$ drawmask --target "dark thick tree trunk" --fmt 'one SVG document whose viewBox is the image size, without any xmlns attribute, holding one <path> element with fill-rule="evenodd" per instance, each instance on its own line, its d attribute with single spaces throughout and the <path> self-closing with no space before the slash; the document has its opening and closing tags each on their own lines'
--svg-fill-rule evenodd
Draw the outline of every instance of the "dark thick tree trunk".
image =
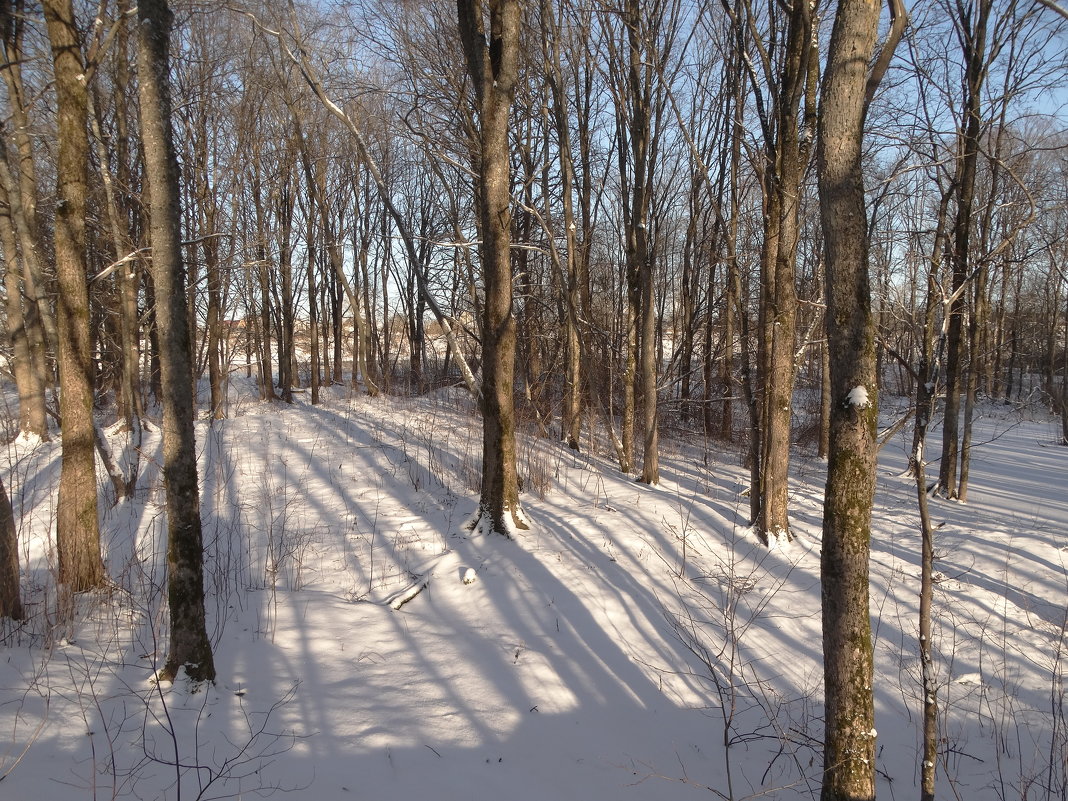
<svg viewBox="0 0 1068 801">
<path fill-rule="evenodd" d="M 53 57 L 57 106 L 57 199 L 55 218 L 55 241 L 58 300 L 58 362 L 61 388 L 60 411 L 62 422 L 62 462 L 57 513 L 57 545 L 60 582 L 75 592 L 102 586 L 106 580 L 101 556 L 95 466 L 90 315 L 86 267 L 86 205 L 89 161 L 88 106 L 81 46 L 71 0 L 46 0 L 44 10 Z"/>
<path fill-rule="evenodd" d="M 12 507 L 5 487 L 0 480 L 0 617 L 6 617 L 13 620 L 21 620 L 23 615 L 20 592 L 17 532 Z"/>
<path fill-rule="evenodd" d="M 485 301 L 482 324 L 482 360 L 483 466 L 479 510 L 472 526 L 507 535 L 512 528 L 528 528 L 519 501 L 516 456 L 513 388 L 516 339 L 510 254 L 511 207 L 510 164 L 508 137 L 509 115 L 518 76 L 518 46 L 521 10 L 517 0 L 457 0 L 459 32 L 468 70 L 475 89 L 479 126 L 477 149 L 477 186 Z M 489 29 L 487 37 L 483 7 L 487 5 Z"/>
<path fill-rule="evenodd" d="M 639 0 L 629 0 L 623 12 L 628 38 L 627 98 L 629 102 L 628 130 L 633 172 L 630 202 L 631 206 L 626 233 L 626 248 L 633 327 L 639 344 L 637 363 L 641 394 L 644 435 L 642 466 L 639 481 L 648 484 L 659 484 L 658 441 L 658 415 L 656 377 L 656 308 L 653 269 L 649 244 L 650 208 L 652 189 L 651 143 L 652 107 L 651 92 L 653 72 L 649 54 L 643 40 Z"/>
<path fill-rule="evenodd" d="M 141 0 L 138 5 L 139 29 L 138 53 L 141 125 L 144 142 L 145 172 L 150 194 L 150 236 L 157 317 L 159 328 L 163 418 L 163 471 L 168 522 L 168 597 L 171 622 L 169 652 L 160 678 L 172 681 L 182 668 L 193 681 L 214 681 L 215 675 L 213 656 L 206 630 L 202 554 L 203 550 L 195 444 L 191 345 L 186 308 L 185 270 L 181 258 L 178 165 L 173 143 L 169 74 L 169 47 L 172 16 L 166 0 Z"/>
</svg>

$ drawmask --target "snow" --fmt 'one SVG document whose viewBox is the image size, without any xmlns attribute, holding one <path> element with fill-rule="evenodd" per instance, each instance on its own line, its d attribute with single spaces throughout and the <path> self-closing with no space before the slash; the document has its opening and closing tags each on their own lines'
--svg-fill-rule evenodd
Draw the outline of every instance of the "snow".
<svg viewBox="0 0 1068 801">
<path fill-rule="evenodd" d="M 51 588 L 59 442 L 12 442 L 0 462 L 20 520 L 23 596 L 31 617 L 21 628 L 0 627 L 0 774 L 4 799 L 252 797 L 277 787 L 280 797 L 330 799 L 431 796 L 437 799 L 699 799 L 726 792 L 794 800 L 819 796 L 822 733 L 819 547 L 824 465 L 797 455 L 791 490 L 792 546 L 768 550 L 747 527 L 746 472 L 735 455 L 697 442 L 662 441 L 660 486 L 649 488 L 617 473 L 608 452 L 576 454 L 552 440 L 522 439 L 519 449 L 524 486 L 549 486 L 521 497 L 533 527 L 512 539 L 464 529 L 476 510 L 481 446 L 478 422 L 445 392 L 414 400 L 352 398 L 329 390 L 321 407 L 259 404 L 248 389 L 227 420 L 199 424 L 209 623 L 219 678 L 213 686 L 152 683 L 165 658 L 164 531 L 157 428 L 144 433 L 141 488 L 130 503 L 101 510 L 111 590 L 61 604 Z M 1055 418 L 990 409 L 978 420 L 968 507 L 932 498 L 939 572 L 931 650 L 944 737 L 937 766 L 940 794 L 980 800 L 1016 797 L 1053 779 L 1053 798 L 1064 788 L 1065 729 L 1050 711 L 1062 699 L 1068 554 L 1068 448 L 1054 447 Z M 913 483 L 903 474 L 912 432 L 906 429 L 881 452 L 871 560 L 879 794 L 915 795 L 922 760 L 917 622 L 920 544 Z M 114 450 L 121 454 L 124 434 L 112 430 Z"/>
<path fill-rule="evenodd" d="M 870 404 L 869 395 L 867 390 L 863 385 L 852 388 L 846 397 L 846 404 L 862 409 L 867 408 Z"/>
</svg>

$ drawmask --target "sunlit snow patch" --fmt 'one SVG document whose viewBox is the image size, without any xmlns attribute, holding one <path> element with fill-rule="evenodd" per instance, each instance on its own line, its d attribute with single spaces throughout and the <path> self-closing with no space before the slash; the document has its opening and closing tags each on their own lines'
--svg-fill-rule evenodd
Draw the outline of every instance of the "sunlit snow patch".
<svg viewBox="0 0 1068 801">
<path fill-rule="evenodd" d="M 861 409 L 866 408 L 870 405 L 870 401 L 868 393 L 864 386 L 856 386 L 848 394 L 846 400 L 847 405 L 854 406 Z"/>
</svg>

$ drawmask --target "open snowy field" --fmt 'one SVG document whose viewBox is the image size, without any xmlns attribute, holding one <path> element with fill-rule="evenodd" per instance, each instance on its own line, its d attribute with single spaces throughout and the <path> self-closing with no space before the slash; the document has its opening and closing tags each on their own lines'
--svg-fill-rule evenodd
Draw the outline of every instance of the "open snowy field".
<svg viewBox="0 0 1068 801">
<path fill-rule="evenodd" d="M 522 439 L 520 450 L 525 509 L 534 526 L 515 541 L 471 535 L 462 525 L 475 508 L 481 446 L 479 426 L 462 397 L 447 393 L 414 400 L 350 398 L 336 391 L 324 405 L 267 406 L 240 400 L 225 421 L 199 424 L 209 621 L 220 679 L 214 687 L 158 686 L 151 680 L 164 659 L 163 497 L 158 481 L 159 432 L 146 433 L 137 498 L 102 512 L 112 592 L 66 602 L 54 596 L 50 544 L 60 452 L 58 443 L 9 445 L 1 466 L 18 515 L 29 622 L 0 632 L 0 797 L 5 800 L 279 798 L 585 800 L 816 797 L 823 758 L 819 560 L 823 463 L 796 456 L 793 503 L 796 542 L 769 552 L 746 530 L 746 474 L 734 452 L 694 442 L 664 441 L 660 487 L 648 488 L 620 475 L 606 454 L 573 454 L 554 441 Z M 963 799 L 1063 799 L 1068 791 L 1068 727 L 1063 683 L 1068 592 L 1068 448 L 1053 446 L 1057 422 L 1041 413 L 998 406 L 978 420 L 969 503 L 932 502 L 937 532 L 936 651 L 943 712 L 939 796 Z M 920 718 L 918 645 L 919 537 L 913 485 L 902 477 L 909 427 L 882 451 L 872 551 L 872 619 L 876 635 L 879 797 L 905 799 L 918 795 Z"/>
</svg>

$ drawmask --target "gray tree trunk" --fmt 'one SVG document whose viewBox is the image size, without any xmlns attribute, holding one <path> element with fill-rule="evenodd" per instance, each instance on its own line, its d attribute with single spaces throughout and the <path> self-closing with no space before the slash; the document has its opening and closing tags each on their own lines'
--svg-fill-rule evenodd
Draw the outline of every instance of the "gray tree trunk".
<svg viewBox="0 0 1068 801">
<path fill-rule="evenodd" d="M 141 124 L 144 144 L 146 178 L 150 192 L 150 234 L 157 320 L 159 325 L 163 418 L 163 465 L 168 523 L 168 596 L 171 624 L 168 656 L 160 678 L 172 681 L 182 668 L 193 681 L 213 681 L 216 673 L 206 629 L 202 556 L 203 549 L 195 445 L 191 345 L 186 309 L 185 270 L 181 259 L 178 166 L 173 144 L 169 74 L 169 47 L 172 16 L 166 0 L 142 0 L 138 5 L 139 28 L 138 49 Z"/>
<path fill-rule="evenodd" d="M 875 323 L 871 308 L 867 220 L 862 163 L 863 130 L 868 101 L 881 74 L 878 69 L 869 77 L 880 13 L 879 0 L 840 0 L 832 32 L 821 98 L 818 143 L 818 180 L 826 265 L 825 296 L 831 387 L 831 405 L 828 473 L 825 496 L 821 565 L 825 703 L 824 774 L 821 801 L 861 801 L 875 798 L 876 731 L 874 726 L 873 661 L 869 605 L 869 560 L 871 511 L 875 485 L 877 404 Z M 883 53 L 892 52 L 896 40 L 892 34 Z"/>
</svg>

